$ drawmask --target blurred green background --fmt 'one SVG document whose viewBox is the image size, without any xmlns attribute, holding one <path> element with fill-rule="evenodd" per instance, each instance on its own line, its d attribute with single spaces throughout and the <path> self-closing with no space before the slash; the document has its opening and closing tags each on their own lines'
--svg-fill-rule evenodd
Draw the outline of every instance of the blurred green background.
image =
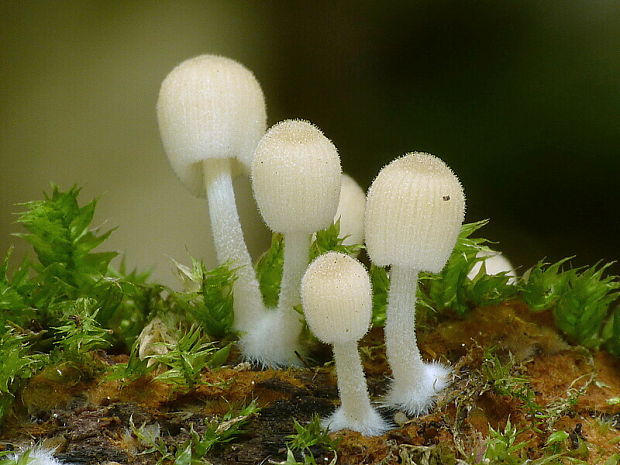
<svg viewBox="0 0 620 465">
<path fill-rule="evenodd" d="M 15 242 L 18 256 L 26 249 L 9 234 L 19 229 L 15 221 L 16 203 L 39 198 L 51 180 L 65 189 L 75 183 L 83 186 L 83 201 L 101 195 L 97 221 L 105 227 L 119 226 L 107 245 L 126 253 L 128 263 L 143 268 L 156 265 L 155 277 L 172 283 L 168 256 L 187 263 L 187 252 L 213 263 L 204 201 L 192 198 L 175 178 L 166 161 L 158 136 L 155 107 L 160 82 L 177 63 L 196 54 L 213 53 L 234 57 L 255 72 L 267 97 L 269 124 L 291 117 L 306 118 L 321 127 L 340 150 L 343 167 L 366 189 L 382 165 L 407 151 L 424 150 L 442 157 L 460 177 L 468 198 L 467 220 L 492 219 L 484 231 L 517 266 L 526 267 L 545 256 L 551 261 L 575 253 L 577 266 L 620 257 L 619 183 L 620 163 L 620 2 L 609 0 L 540 1 L 442 0 L 380 2 L 286 1 L 3 1 L 0 7 L 0 251 Z M 270 238 L 254 211 L 247 183 L 241 183 L 239 201 L 254 253 L 266 247 Z"/>
</svg>

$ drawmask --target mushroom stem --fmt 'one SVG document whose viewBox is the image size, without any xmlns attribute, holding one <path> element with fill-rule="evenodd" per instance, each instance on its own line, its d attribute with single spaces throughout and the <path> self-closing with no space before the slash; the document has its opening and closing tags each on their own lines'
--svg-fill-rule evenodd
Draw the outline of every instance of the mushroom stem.
<svg viewBox="0 0 620 465">
<path fill-rule="evenodd" d="M 419 383 L 423 369 L 423 364 L 416 340 L 415 325 L 415 310 L 418 270 L 392 265 L 390 273 L 390 288 L 388 298 L 387 318 L 384 330 L 385 336 L 387 357 L 391 367 L 395 384 L 399 386 L 410 386 Z"/>
<path fill-rule="evenodd" d="M 450 371 L 448 367 L 436 362 L 426 363 L 422 361 L 416 339 L 415 326 L 415 306 L 418 270 L 392 264 L 390 275 L 390 288 L 388 299 L 387 318 L 385 328 L 386 352 L 393 376 L 393 381 L 386 399 L 386 404 L 403 410 L 410 415 L 417 415 L 427 412 L 434 402 L 436 395 L 448 385 Z"/>
<path fill-rule="evenodd" d="M 301 316 L 293 308 L 301 303 L 300 290 L 301 279 L 308 263 L 309 253 L 309 241 L 310 235 L 306 233 L 285 233 L 284 238 L 284 263 L 279 300 L 277 309 L 264 309 L 254 322 L 248 321 L 252 326 L 246 329 L 246 334 L 241 337 L 240 342 L 242 352 L 247 359 L 266 367 L 297 366 L 301 363 L 296 353 L 302 352 L 299 341 L 302 325 Z"/>
<path fill-rule="evenodd" d="M 283 340 L 286 345 L 295 348 L 301 331 L 301 316 L 292 308 L 301 304 L 301 296 L 300 292 L 301 280 L 308 265 L 310 241 L 311 235 L 305 232 L 297 233 L 299 232 L 284 234 L 284 267 L 282 271 L 282 281 L 280 287 L 280 298 L 278 301 L 278 311 L 281 315 L 277 336 Z"/>
<path fill-rule="evenodd" d="M 237 331 L 248 332 L 264 313 L 264 307 L 258 282 L 252 265 L 252 261 L 245 242 L 235 202 L 235 196 L 231 176 L 231 169 L 230 160 L 226 158 L 219 159 L 215 158 L 203 161 L 204 180 L 207 196 L 212 233 L 218 263 L 231 262 L 232 266 L 236 268 L 236 279 L 233 285 L 234 309 L 234 327 Z"/>
<path fill-rule="evenodd" d="M 257 318 L 252 327 L 240 340 L 242 351 L 247 358 L 261 365 L 270 367 L 291 366 L 299 365 L 299 360 L 296 353 L 301 351 L 299 344 L 299 338 L 302 326 L 301 316 L 293 308 L 301 303 L 300 287 L 303 274 L 308 264 L 309 254 L 309 240 L 311 236 L 307 233 L 285 233 L 284 238 L 284 260 L 280 294 L 277 311 L 266 309 L 262 314 L 262 318 Z"/>
<path fill-rule="evenodd" d="M 282 328 L 286 333 L 291 332 L 291 336 L 297 338 L 301 326 L 300 315 L 292 308 L 301 304 L 300 285 L 302 277 L 308 265 L 309 257 L 309 248 L 311 235 L 305 232 L 284 233 L 284 260 L 280 294 L 279 298 L 278 309 L 282 314 L 286 326 Z"/>
<path fill-rule="evenodd" d="M 341 401 L 341 413 L 350 421 L 356 423 L 362 423 L 368 418 L 372 416 L 373 409 L 370 403 L 365 377 L 363 372 L 362 365 L 357 346 L 357 341 L 351 341 L 345 343 L 333 344 L 333 351 L 336 369 L 338 390 Z"/>
</svg>

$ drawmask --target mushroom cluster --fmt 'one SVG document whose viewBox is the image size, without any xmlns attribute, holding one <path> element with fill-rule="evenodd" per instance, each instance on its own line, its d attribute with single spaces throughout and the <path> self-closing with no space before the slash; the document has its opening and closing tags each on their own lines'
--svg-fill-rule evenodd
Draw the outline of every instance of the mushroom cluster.
<svg viewBox="0 0 620 465">
<path fill-rule="evenodd" d="M 167 76 L 161 87 L 157 108 L 163 146 L 175 173 L 194 195 L 206 196 L 218 263 L 232 263 L 238 276 L 233 285 L 235 328 L 243 358 L 264 367 L 296 366 L 300 361 L 303 318 L 318 339 L 333 346 L 341 405 L 324 423 L 332 431 L 347 428 L 369 435 L 378 435 L 389 427 L 371 403 L 356 344 L 368 330 L 372 307 L 372 289 L 366 268 L 354 258 L 333 251 L 320 256 L 308 265 L 312 235 L 339 220 L 345 245 L 365 242 L 369 258 L 376 266 L 390 266 L 390 287 L 385 331 L 386 351 L 393 379 L 383 404 L 414 416 L 427 412 L 437 395 L 449 382 L 450 368 L 436 362 L 423 362 L 416 342 L 415 327 L 416 284 L 419 271 L 438 273 L 443 268 L 453 248 L 464 217 L 465 199 L 459 180 L 441 159 L 429 154 L 413 152 L 396 159 L 382 169 L 366 195 L 353 179 L 342 173 L 338 153 L 333 143 L 314 125 L 304 120 L 285 120 L 266 130 L 266 113 L 262 90 L 251 72 L 231 59 L 206 54 L 183 62 Z M 237 213 L 231 176 L 250 175 L 256 204 L 267 227 L 284 236 L 284 263 L 278 307 L 269 309 L 263 301 Z M 301 305 L 303 316 L 296 310 Z"/>
</svg>

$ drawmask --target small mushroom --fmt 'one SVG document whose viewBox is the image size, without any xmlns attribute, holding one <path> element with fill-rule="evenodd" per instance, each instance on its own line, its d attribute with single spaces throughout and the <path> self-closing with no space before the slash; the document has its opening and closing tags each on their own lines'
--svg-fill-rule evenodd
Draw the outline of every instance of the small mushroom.
<svg viewBox="0 0 620 465">
<path fill-rule="evenodd" d="M 433 405 L 435 395 L 448 384 L 449 369 L 438 363 L 423 363 L 415 338 L 415 307 L 417 278 L 420 271 L 438 273 L 445 265 L 455 244 L 464 217 L 465 199 L 459 180 L 443 161 L 433 155 L 415 152 L 396 159 L 381 170 L 368 191 L 365 220 L 365 231 L 367 251 L 372 261 L 379 266 L 391 265 L 390 284 L 385 332 L 387 357 L 392 370 L 393 380 L 385 402 L 389 405 L 400 409 L 413 416 L 426 412 Z"/>
<path fill-rule="evenodd" d="M 266 113 L 264 99 L 260 86 L 252 73 L 236 61 L 215 55 L 202 55 L 184 61 L 171 71 L 162 83 L 157 104 L 157 114 L 162 141 L 171 166 L 181 181 L 194 195 L 207 198 L 216 254 L 219 263 L 231 262 L 236 269 L 237 278 L 233 285 L 234 299 L 235 329 L 243 333 L 253 327 L 264 312 L 264 306 L 250 256 L 245 243 L 236 207 L 232 179 L 233 174 L 249 173 L 254 148 L 266 129 Z"/>
<path fill-rule="evenodd" d="M 343 173 L 338 208 L 335 216 L 335 220 L 340 220 L 340 236 L 346 236 L 343 241 L 343 245 L 349 245 L 362 244 L 364 239 L 364 218 L 366 199 L 365 193 L 353 178 L 348 175 Z"/>
<path fill-rule="evenodd" d="M 334 355 L 341 406 L 329 417 L 321 423 L 331 431 L 350 429 L 368 436 L 379 435 L 389 429 L 388 425 L 371 405 L 357 344 L 368 330 L 372 309 L 372 294 L 369 276 L 362 264 L 353 258 L 341 253 L 329 252 L 318 257 L 309 265 L 302 281 L 301 293 L 306 320 L 312 332 L 322 341 L 333 346 Z"/>
<path fill-rule="evenodd" d="M 468 274 L 468 278 L 473 280 L 479 272 L 484 263 L 486 275 L 496 275 L 502 273 L 507 277 L 508 277 L 507 284 L 515 284 L 517 280 L 517 273 L 509 260 L 500 252 L 480 252 L 476 255 L 481 261 L 476 262 Z"/>
<path fill-rule="evenodd" d="M 255 198 L 262 217 L 272 231 L 282 233 L 284 237 L 284 264 L 277 312 L 268 312 L 266 319 L 241 342 L 248 352 L 260 354 L 260 363 L 271 365 L 289 364 L 298 359 L 295 355 L 302 326 L 300 316 L 293 308 L 301 304 L 300 289 L 301 278 L 308 264 L 310 240 L 313 233 L 330 225 L 336 212 L 340 190 L 341 174 L 340 160 L 333 144 L 321 131 L 309 122 L 297 120 L 286 120 L 271 127 L 258 144 L 252 164 L 251 178 Z"/>
</svg>

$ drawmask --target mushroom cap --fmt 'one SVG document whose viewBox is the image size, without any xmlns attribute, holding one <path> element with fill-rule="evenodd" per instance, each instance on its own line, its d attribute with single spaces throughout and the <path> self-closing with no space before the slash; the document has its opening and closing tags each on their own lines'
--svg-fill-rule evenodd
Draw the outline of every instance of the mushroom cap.
<svg viewBox="0 0 620 465">
<path fill-rule="evenodd" d="M 316 258 L 308 267 L 302 280 L 301 293 L 304 312 L 307 323 L 314 334 L 322 341 L 329 344 L 338 344 L 357 341 L 367 332 L 371 318 L 372 308 L 372 292 L 369 276 L 363 265 L 355 259 L 347 255 L 336 252 L 329 252 Z"/>
<path fill-rule="evenodd" d="M 465 200 L 462 187 L 454 172 L 440 159 L 427 153 L 413 152 L 396 159 L 382 169 L 368 191 L 365 218 L 365 232 L 367 251 L 373 262 L 378 266 L 397 265 L 438 274 L 446 263 L 455 244 L 464 217 L 465 207 Z"/>
<path fill-rule="evenodd" d="M 340 236 L 347 236 L 343 242 L 345 245 L 362 244 L 364 236 L 364 220 L 366 200 L 366 196 L 363 190 L 352 177 L 343 173 L 339 202 L 335 216 L 335 219 L 340 219 Z"/>
<path fill-rule="evenodd" d="M 254 149 L 266 128 L 266 111 L 263 93 L 258 82 L 251 71 L 232 59 L 214 55 L 202 55 L 184 61 L 172 70 L 162 83 L 157 104 L 157 112 L 161 138 L 170 163 L 177 176 L 195 196 L 205 197 L 201 162 L 210 158 L 235 158 L 234 174 L 249 173 Z"/>
<path fill-rule="evenodd" d="M 484 262 L 486 275 L 495 275 L 501 273 L 505 273 L 505 275 L 511 278 L 507 283 L 514 283 L 515 279 L 517 276 L 515 269 L 509 260 L 500 252 L 489 251 L 491 252 L 478 252 L 477 257 L 484 258 L 476 263 L 469 272 L 467 277 L 473 280 L 480 270 Z"/>
<path fill-rule="evenodd" d="M 339 156 L 334 145 L 317 127 L 306 121 L 296 120 L 285 120 L 271 127 L 258 143 L 252 163 L 251 175 L 254 194 L 258 207 L 265 222 L 272 231 L 283 233 L 311 233 L 328 227 L 332 222 L 338 205 L 341 181 L 341 169 Z"/>
</svg>

